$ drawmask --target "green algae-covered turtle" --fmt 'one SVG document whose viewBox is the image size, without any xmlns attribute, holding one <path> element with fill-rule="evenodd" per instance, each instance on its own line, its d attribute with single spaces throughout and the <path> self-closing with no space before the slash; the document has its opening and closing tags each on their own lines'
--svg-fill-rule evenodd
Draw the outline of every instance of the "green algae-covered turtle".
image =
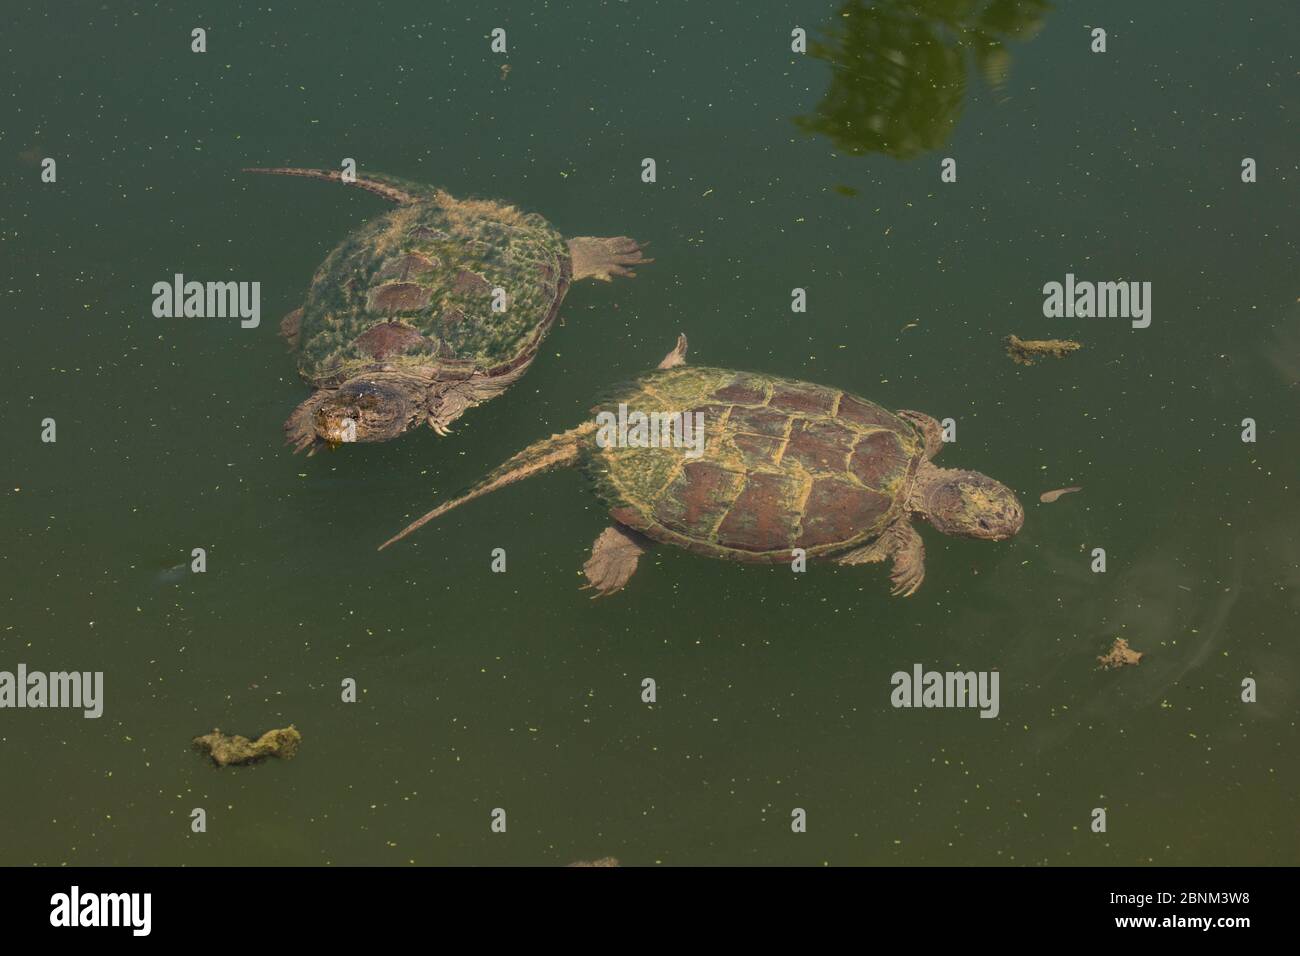
<svg viewBox="0 0 1300 956">
<path fill-rule="evenodd" d="M 587 472 L 616 523 L 598 537 L 584 571 L 591 585 L 606 594 L 620 589 L 630 577 L 649 540 L 676 545 L 706 556 L 749 562 L 788 562 L 798 548 L 809 558 L 833 558 L 846 565 L 892 559 L 893 594 L 914 594 L 924 578 L 924 547 L 911 519 L 924 518 L 944 534 L 1003 541 L 1019 532 L 1025 512 L 1011 489 L 977 472 L 937 468 L 931 461 L 942 447 L 941 428 L 931 416 L 908 410 L 893 412 L 842 390 L 755 373 L 686 366 L 684 335 L 656 371 L 617 389 L 595 408 L 596 420 L 532 445 L 502 465 L 465 494 L 432 510 L 384 544 L 381 549 L 461 504 L 523 478 L 562 466 L 578 464 Z"/>
<path fill-rule="evenodd" d="M 441 436 L 466 409 L 499 394 L 526 371 L 554 320 L 571 281 L 635 275 L 628 267 L 649 262 L 633 239 L 580 237 L 565 241 L 541 216 L 492 201 L 455 199 L 441 190 L 377 173 L 358 175 L 352 185 L 391 200 L 397 207 L 357 229 L 329 254 L 315 275 L 303 305 L 284 318 L 280 329 L 296 354 L 299 373 L 316 390 L 285 422 L 286 439 L 298 450 L 327 443 L 388 440 L 425 421 Z M 342 181 L 341 173 L 314 169 L 258 168 L 251 172 Z"/>
</svg>

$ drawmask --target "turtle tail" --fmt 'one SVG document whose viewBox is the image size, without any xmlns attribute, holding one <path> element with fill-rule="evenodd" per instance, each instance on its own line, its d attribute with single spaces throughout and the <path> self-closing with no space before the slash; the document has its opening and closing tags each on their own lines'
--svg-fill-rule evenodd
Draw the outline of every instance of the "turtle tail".
<svg viewBox="0 0 1300 956">
<path fill-rule="evenodd" d="M 512 457 L 463 494 L 435 508 L 409 524 L 397 534 L 378 547 L 382 550 L 454 508 L 505 486 L 535 475 L 574 464 L 579 456 L 582 439 L 597 428 L 595 422 L 589 422 L 568 431 L 534 443 Z"/>
<path fill-rule="evenodd" d="M 437 191 L 428 186 L 380 173 L 368 173 L 358 176 L 348 184 L 373 193 L 400 205 L 406 205 L 433 198 Z M 340 171 L 303 168 L 277 167 L 248 167 L 241 171 L 248 173 L 305 177 L 328 181 L 343 182 Z"/>
</svg>

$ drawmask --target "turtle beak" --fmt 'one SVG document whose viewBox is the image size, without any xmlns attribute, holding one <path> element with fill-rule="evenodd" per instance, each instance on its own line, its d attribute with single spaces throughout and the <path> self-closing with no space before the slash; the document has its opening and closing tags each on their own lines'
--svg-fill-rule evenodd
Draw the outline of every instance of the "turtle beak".
<svg viewBox="0 0 1300 956">
<path fill-rule="evenodd" d="M 998 541 L 1008 540 L 1018 534 L 1023 526 L 1024 518 L 1024 512 L 1023 507 L 1013 493 L 1008 490 L 1008 500 L 995 521 L 996 532 L 991 539 Z"/>
<path fill-rule="evenodd" d="M 1024 518 L 1024 509 L 1016 495 L 1009 488 L 993 480 L 979 475 L 978 480 L 974 481 L 966 494 L 976 496 L 968 499 L 970 519 L 966 525 L 966 534 L 983 540 L 1002 541 L 1012 538 L 1022 529 Z"/>
<path fill-rule="evenodd" d="M 316 418 L 316 429 L 318 437 L 334 447 L 343 444 L 357 441 L 357 425 L 360 416 L 358 410 L 348 402 L 329 402 L 318 411 Z"/>
</svg>

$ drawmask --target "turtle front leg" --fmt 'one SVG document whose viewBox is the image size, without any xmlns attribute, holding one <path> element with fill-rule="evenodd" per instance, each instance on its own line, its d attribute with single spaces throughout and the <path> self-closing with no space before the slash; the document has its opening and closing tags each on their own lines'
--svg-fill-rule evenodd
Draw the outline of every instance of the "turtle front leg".
<svg viewBox="0 0 1300 956">
<path fill-rule="evenodd" d="M 532 360 L 530 359 L 510 372 L 492 377 L 477 375 L 467 380 L 450 383 L 435 382 L 429 389 L 426 399 L 428 425 L 439 435 L 445 437 L 451 434 L 449 426 L 467 410 L 500 395 L 526 372 Z"/>
<path fill-rule="evenodd" d="M 897 411 L 899 417 L 907 420 L 921 431 L 925 444 L 925 456 L 927 460 L 933 460 L 943 448 L 942 427 L 933 417 L 923 413 L 907 409 L 901 409 Z"/>
<path fill-rule="evenodd" d="M 628 237 L 576 237 L 567 241 L 572 261 L 572 276 L 574 281 L 591 278 L 609 282 L 615 276 L 633 277 L 636 273 L 627 267 L 652 263 L 653 259 L 644 258 L 641 246 L 634 240 Z"/>
<path fill-rule="evenodd" d="M 925 552 L 923 540 L 909 522 L 904 521 L 895 525 L 897 542 L 893 555 L 893 568 L 891 572 L 891 581 L 894 586 L 891 590 L 892 595 L 910 596 L 918 590 L 924 580 L 925 572 Z"/>
<path fill-rule="evenodd" d="M 463 415 L 465 411 L 479 402 L 471 389 L 458 385 L 454 385 L 443 389 L 434 389 L 431 393 L 427 420 L 430 427 L 440 436 L 445 437 L 451 434 L 450 424 Z"/>
<path fill-rule="evenodd" d="M 583 589 L 594 588 L 600 592 L 592 598 L 605 596 L 621 590 L 635 571 L 639 558 L 646 550 L 639 536 L 613 524 L 600 533 L 593 546 L 591 556 L 582 569 L 589 582 Z"/>
<path fill-rule="evenodd" d="M 875 542 L 841 556 L 837 562 L 848 565 L 877 562 L 890 558 L 894 562 L 891 574 L 892 589 L 891 594 L 907 597 L 915 593 L 923 581 L 925 573 L 924 561 L 925 555 L 924 545 L 920 536 L 905 517 L 889 526 Z"/>
<path fill-rule="evenodd" d="M 308 456 L 313 455 L 324 442 L 319 438 L 316 425 L 316 413 L 320 407 L 332 394 L 333 390 L 327 389 L 318 389 L 307 399 L 297 406 L 283 425 L 287 444 L 293 445 L 295 454 L 308 448 Z"/>
<path fill-rule="evenodd" d="M 441 437 L 447 437 L 451 435 L 450 423 L 459 417 L 463 411 L 463 407 L 453 413 L 451 409 L 445 407 L 429 414 L 427 421 L 430 427 Z"/>
</svg>

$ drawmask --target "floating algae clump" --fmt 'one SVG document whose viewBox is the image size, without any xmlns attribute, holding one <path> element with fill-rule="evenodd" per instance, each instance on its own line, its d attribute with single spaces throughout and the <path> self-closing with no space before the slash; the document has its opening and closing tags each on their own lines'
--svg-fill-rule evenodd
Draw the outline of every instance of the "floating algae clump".
<svg viewBox="0 0 1300 956">
<path fill-rule="evenodd" d="M 1013 334 L 1004 339 L 1008 356 L 1017 364 L 1032 365 L 1040 358 L 1046 357 L 1061 358 L 1070 353 L 1082 348 L 1082 344 L 1071 340 L 1023 340 Z"/>
<path fill-rule="evenodd" d="M 1099 664 L 1102 669 L 1114 669 L 1125 666 L 1138 664 L 1145 653 L 1132 650 L 1125 638 L 1116 638 L 1108 653 L 1097 658 Z"/>
<path fill-rule="evenodd" d="M 269 756 L 290 759 L 295 755 L 303 737 L 293 724 L 286 728 L 267 731 L 255 741 L 240 735 L 224 735 L 218 729 L 207 735 L 194 738 L 193 743 L 196 749 L 206 752 L 218 766 L 240 765 L 258 761 Z"/>
</svg>

